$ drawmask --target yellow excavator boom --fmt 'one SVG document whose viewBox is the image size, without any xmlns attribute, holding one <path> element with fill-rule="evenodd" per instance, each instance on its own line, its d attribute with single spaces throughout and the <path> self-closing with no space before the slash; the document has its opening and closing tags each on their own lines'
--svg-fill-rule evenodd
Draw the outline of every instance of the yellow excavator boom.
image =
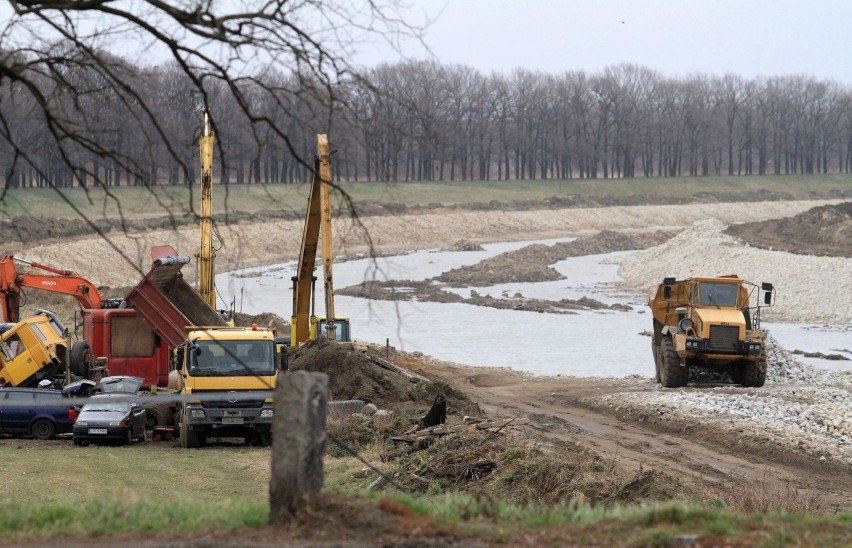
<svg viewBox="0 0 852 548">
<path fill-rule="evenodd" d="M 292 277 L 293 285 L 293 314 L 291 318 L 291 345 L 295 346 L 307 340 L 310 336 L 310 320 L 313 284 L 315 279 L 313 274 L 321 224 L 322 211 L 321 196 L 321 162 L 322 152 L 321 148 L 324 144 L 327 158 L 328 143 L 326 135 L 320 134 L 317 137 L 318 154 L 314 161 L 314 172 L 308 199 L 308 203 L 301 242 L 300 255 L 296 275 Z"/>
<path fill-rule="evenodd" d="M 201 216 L 200 233 L 201 237 L 200 250 L 196 255 L 198 267 L 198 291 L 202 298 L 211 308 L 216 309 L 216 297 L 214 285 L 214 265 L 215 253 L 213 247 L 213 210 L 212 197 L 213 175 L 213 156 L 214 136 L 209 111 L 205 108 L 202 112 L 202 123 L 199 141 L 200 152 L 201 178 L 200 186 L 201 192 Z"/>
</svg>

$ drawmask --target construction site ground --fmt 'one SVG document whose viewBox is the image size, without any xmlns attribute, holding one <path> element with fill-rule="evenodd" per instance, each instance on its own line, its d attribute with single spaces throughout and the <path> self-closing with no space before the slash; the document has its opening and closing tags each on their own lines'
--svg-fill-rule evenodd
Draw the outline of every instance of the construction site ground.
<svg viewBox="0 0 852 548">
<path fill-rule="evenodd" d="M 479 416 L 494 420 L 514 419 L 517 423 L 499 431 L 499 438 L 556 452 L 564 447 L 579 448 L 615 464 L 622 478 L 610 491 L 581 485 L 561 495 L 587 501 L 626 502 L 699 498 L 730 498 L 745 487 L 800 499 L 798 510 L 809 509 L 821 514 L 852 510 L 852 458 L 849 439 L 822 448 L 784 428 L 765 427 L 752 416 L 724 412 L 690 414 L 690 407 L 642 403 L 643 399 L 656 402 L 664 391 L 648 377 L 605 378 L 539 377 L 505 369 L 474 367 L 437 361 L 422 352 L 383 355 L 382 349 L 342 348 L 339 356 L 324 356 L 318 346 L 295 351 L 293 367 L 332 372 L 332 398 L 361 399 L 395 412 L 397 423 L 377 420 L 388 435 L 414 429 L 410 418 L 422 415 L 437 394 L 448 394 L 448 424 L 464 425 L 463 416 Z M 813 202 L 703 203 L 695 205 L 643 205 L 533 212 L 435 212 L 410 218 L 399 216 L 367 217 L 363 222 L 373 236 L 374 253 L 387 253 L 431 247 L 450 249 L 489 241 L 534 239 L 546 236 L 597 236 L 583 252 L 600 253 L 618 249 L 653 247 L 691 227 L 696 220 L 715 219 L 724 224 L 747 223 L 728 230 L 752 247 L 781 247 L 791 253 L 827 255 L 826 259 L 850 260 L 852 225 L 848 203 L 822 200 Z M 762 388 L 744 389 L 715 378 L 699 379 L 680 391 L 688 397 L 744 395 L 757 400 L 757 405 L 784 410 L 791 405 L 832 404 L 840 409 L 840 424 L 826 429 L 852 429 L 852 413 L 849 376 L 821 380 L 817 390 L 808 376 L 784 379 L 782 375 Z M 186 240 L 185 249 L 192 249 L 190 229 L 158 234 L 116 236 L 130 239 L 128 261 L 112 256 L 112 264 L 62 264 L 117 286 L 131 282 L 135 266 L 144 264 L 146 246 L 159 237 Z M 245 244 L 223 254 L 217 269 L 266 264 L 293 257 L 267 254 L 265 248 L 247 244 L 273 228 L 289 235 L 298 224 L 280 220 L 273 223 L 242 223 L 224 230 Z M 108 262 L 112 252 L 96 238 L 87 237 L 69 242 L 20 247 L 24 256 L 43 260 L 60 255 L 59 244 L 73 249 L 62 257 L 84 256 L 83 249 L 97 247 Z M 341 224 L 343 254 L 354 256 L 366 250 L 359 227 Z M 445 460 L 472 464 L 485 453 L 438 445 L 425 451 L 446 449 Z M 506 261 L 500 276 L 531 275 L 530 282 L 547 275 L 545 269 L 525 274 L 518 269 L 519 261 Z M 410 376 L 380 363 L 382 359 L 431 379 L 430 383 L 412 382 Z M 341 360 L 351 360 L 345 377 L 330 368 Z M 348 418 L 332 433 L 357 432 Z M 604 334 L 589 335 L 600 337 L 603 344 L 615 344 Z M 767 232 L 785 236 L 776 240 L 766 238 Z M 304 534 L 312 538 L 309 525 L 302 525 Z M 476 491 L 475 482 L 468 482 L 467 490 Z M 273 539 L 262 532 L 257 541 Z M 482 272 L 493 277 L 493 267 Z M 298 249 L 295 244 L 276 248 Z M 418 480 L 408 480 L 413 489 Z"/>
</svg>

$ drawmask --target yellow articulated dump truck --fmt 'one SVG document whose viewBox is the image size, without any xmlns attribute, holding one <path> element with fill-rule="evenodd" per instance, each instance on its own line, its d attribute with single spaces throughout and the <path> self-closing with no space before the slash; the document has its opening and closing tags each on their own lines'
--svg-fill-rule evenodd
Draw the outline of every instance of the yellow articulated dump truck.
<svg viewBox="0 0 852 548">
<path fill-rule="evenodd" d="M 650 296 L 649 303 L 653 316 L 653 332 L 652 347 L 656 372 L 656 381 L 669 388 L 684 386 L 688 382 L 690 368 L 702 368 L 729 371 L 733 380 L 742 386 L 759 387 L 765 383 L 767 367 L 763 336 L 759 328 L 761 306 L 772 306 L 775 294 L 772 284 L 763 282 L 759 287 L 732 274 L 727 276 L 684 279 L 666 278 Z"/>
</svg>

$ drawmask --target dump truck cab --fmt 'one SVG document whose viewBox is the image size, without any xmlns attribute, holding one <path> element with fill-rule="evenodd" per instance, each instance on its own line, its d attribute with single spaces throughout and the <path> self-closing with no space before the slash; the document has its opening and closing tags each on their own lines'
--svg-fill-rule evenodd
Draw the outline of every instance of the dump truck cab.
<svg viewBox="0 0 852 548">
<path fill-rule="evenodd" d="M 755 293 L 763 293 L 763 306 L 771 306 L 774 295 L 773 284 L 765 283 L 759 287 L 734 275 L 716 277 L 697 277 L 678 281 L 674 278 L 666 278 L 649 297 L 649 305 L 653 314 L 653 331 L 652 349 L 654 356 L 657 381 L 668 387 L 684 386 L 689 380 L 689 368 L 728 369 L 735 381 L 744 386 L 763 386 L 766 375 L 766 362 L 763 335 L 759 328 L 761 303 L 750 304 Z"/>
<path fill-rule="evenodd" d="M 0 374 L 9 386 L 36 386 L 39 381 L 47 379 L 53 381 L 64 374 L 67 349 L 67 343 L 65 337 L 65 328 L 54 313 L 40 309 L 36 314 L 8 327 L 0 337 Z"/>
<path fill-rule="evenodd" d="M 277 348 L 275 331 L 257 328 L 215 327 L 188 327 L 185 341 L 175 351 L 175 367 L 179 374 L 179 388 L 184 401 L 177 420 L 182 448 L 204 446 L 208 437 L 242 437 L 247 443 L 269 445 L 274 410 L 272 395 L 275 386 L 277 373 L 286 368 L 286 362 Z"/>
</svg>

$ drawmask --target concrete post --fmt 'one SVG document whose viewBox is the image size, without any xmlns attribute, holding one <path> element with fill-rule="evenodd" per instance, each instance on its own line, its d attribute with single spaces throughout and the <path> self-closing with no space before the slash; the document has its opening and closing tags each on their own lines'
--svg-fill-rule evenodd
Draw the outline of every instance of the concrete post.
<svg viewBox="0 0 852 548">
<path fill-rule="evenodd" d="M 272 442 L 269 523 L 282 524 L 292 519 L 297 513 L 319 497 L 324 478 L 322 461 L 326 438 L 325 428 L 328 393 L 328 376 L 322 373 L 301 371 L 279 374 L 275 397 L 275 417 L 272 430 Z"/>
</svg>

